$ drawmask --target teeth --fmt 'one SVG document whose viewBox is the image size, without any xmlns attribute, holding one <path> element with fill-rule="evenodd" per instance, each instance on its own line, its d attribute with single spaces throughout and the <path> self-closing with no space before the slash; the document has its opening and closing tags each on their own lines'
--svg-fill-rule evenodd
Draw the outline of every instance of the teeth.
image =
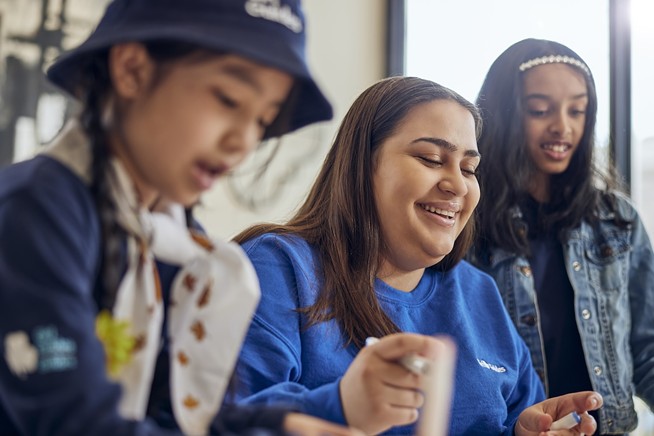
<svg viewBox="0 0 654 436">
<path fill-rule="evenodd" d="M 454 218 L 455 212 L 443 209 L 433 207 L 425 205 L 421 205 L 422 208 L 432 213 L 434 213 L 445 216 L 451 219 Z"/>
<path fill-rule="evenodd" d="M 559 144 L 544 144 L 543 148 L 548 149 L 546 150 L 551 150 L 558 153 L 562 153 L 568 150 L 568 146 L 567 145 Z"/>
</svg>

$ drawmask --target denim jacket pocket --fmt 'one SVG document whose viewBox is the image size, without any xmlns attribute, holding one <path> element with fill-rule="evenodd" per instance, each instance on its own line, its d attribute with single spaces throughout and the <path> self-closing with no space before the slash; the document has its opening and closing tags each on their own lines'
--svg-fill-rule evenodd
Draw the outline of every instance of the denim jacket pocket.
<svg viewBox="0 0 654 436">
<path fill-rule="evenodd" d="M 624 235 L 616 234 L 608 238 L 600 244 L 593 243 L 586 248 L 586 256 L 588 260 L 589 273 L 591 281 L 598 291 L 615 291 L 625 284 L 628 275 L 629 251 L 632 250 L 628 240 Z"/>
</svg>

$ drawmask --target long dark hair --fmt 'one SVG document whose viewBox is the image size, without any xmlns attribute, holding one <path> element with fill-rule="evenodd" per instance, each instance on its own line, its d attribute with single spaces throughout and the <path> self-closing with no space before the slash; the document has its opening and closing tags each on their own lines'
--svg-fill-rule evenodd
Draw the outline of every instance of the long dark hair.
<svg viewBox="0 0 654 436">
<path fill-rule="evenodd" d="M 524 129 L 525 105 L 523 98 L 523 74 L 520 70 L 520 65 L 532 59 L 553 55 L 567 56 L 585 63 L 579 55 L 564 45 L 553 41 L 534 39 L 526 39 L 512 45 L 501 54 L 490 67 L 477 98 L 477 103 L 483 119 L 484 129 L 479 140 L 479 149 L 484 158 L 483 168 L 480 174 L 481 199 L 476 212 L 479 224 L 477 253 L 491 246 L 497 246 L 515 253 L 528 254 L 528 243 L 522 228 L 516 221 L 515 208 L 526 194 L 533 171 L 533 165 L 526 146 L 526 134 Z M 598 207 L 605 197 L 604 190 L 617 189 L 618 185 L 613 168 L 609 165 L 608 171 L 601 171 L 596 165 L 594 158 L 594 135 L 597 113 L 597 95 L 592 73 L 571 64 L 585 76 L 588 98 L 583 135 L 567 169 L 563 173 L 550 176 L 550 200 L 547 214 L 538 218 L 545 229 L 557 229 L 559 240 L 564 240 L 571 229 L 579 225 L 583 219 L 596 223 Z"/>
<path fill-rule="evenodd" d="M 373 179 L 377 151 L 382 143 L 393 134 L 398 125 L 412 109 L 421 104 L 436 100 L 452 100 L 464 107 L 474 116 L 476 128 L 480 130 L 480 118 L 475 106 L 454 92 L 433 82 L 413 77 L 393 77 L 377 82 L 359 96 L 346 114 L 320 172 L 307 198 L 293 218 L 286 225 L 265 224 L 253 226 L 237 236 L 235 240 L 241 243 L 267 232 L 297 234 L 318 249 L 322 271 L 323 285 L 315 304 L 300 310 L 308 315 L 310 325 L 334 319 L 339 323 L 347 341 L 361 347 L 368 336 L 382 336 L 399 331 L 397 327 L 382 310 L 374 292 L 374 280 L 381 261 L 380 256 L 384 243 L 374 198 Z M 453 250 L 439 264 L 432 267 L 446 272 L 461 260 L 472 242 L 475 222 L 471 218 L 455 242 Z"/>
</svg>

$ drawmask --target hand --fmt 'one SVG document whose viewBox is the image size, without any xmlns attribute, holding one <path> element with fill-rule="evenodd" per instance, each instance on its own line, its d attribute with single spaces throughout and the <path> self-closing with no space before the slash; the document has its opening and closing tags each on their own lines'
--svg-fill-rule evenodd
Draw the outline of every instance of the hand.
<svg viewBox="0 0 654 436">
<path fill-rule="evenodd" d="M 594 418 L 587 412 L 600 408 L 603 402 L 601 395 L 591 391 L 584 391 L 551 398 L 525 409 L 520 415 L 515 427 L 515 436 L 524 436 L 565 435 L 593 434 L 597 428 Z M 582 420 L 578 425 L 569 430 L 549 431 L 551 423 L 574 411 L 578 412 Z"/>
<path fill-rule="evenodd" d="M 418 417 L 418 409 L 424 404 L 424 396 L 420 390 L 423 376 L 411 372 L 398 363 L 399 359 L 407 354 L 414 353 L 433 360 L 438 354 L 442 344 L 440 340 L 432 337 L 414 334 L 400 333 L 384 337 L 378 342 L 361 350 L 350 366 L 340 382 L 340 395 L 346 420 L 352 426 L 360 429 L 369 435 L 382 432 L 393 426 L 406 425 L 415 422 Z"/>
<path fill-rule="evenodd" d="M 357 430 L 340 426 L 308 415 L 297 413 L 288 413 L 284 420 L 284 431 L 291 435 L 312 436 L 324 436 L 328 435 L 339 436 L 358 436 L 363 434 Z"/>
</svg>

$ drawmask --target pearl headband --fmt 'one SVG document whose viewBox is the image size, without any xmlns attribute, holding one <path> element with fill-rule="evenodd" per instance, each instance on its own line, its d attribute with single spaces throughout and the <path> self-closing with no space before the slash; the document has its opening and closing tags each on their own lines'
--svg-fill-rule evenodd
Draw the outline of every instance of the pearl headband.
<svg viewBox="0 0 654 436">
<path fill-rule="evenodd" d="M 523 72 L 527 70 L 540 65 L 556 63 L 562 63 L 572 65 L 582 70 L 589 76 L 591 76 L 590 71 L 586 64 L 579 60 L 578 59 L 563 55 L 550 55 L 532 59 L 527 61 L 523 63 L 519 66 L 519 70 Z"/>
</svg>

